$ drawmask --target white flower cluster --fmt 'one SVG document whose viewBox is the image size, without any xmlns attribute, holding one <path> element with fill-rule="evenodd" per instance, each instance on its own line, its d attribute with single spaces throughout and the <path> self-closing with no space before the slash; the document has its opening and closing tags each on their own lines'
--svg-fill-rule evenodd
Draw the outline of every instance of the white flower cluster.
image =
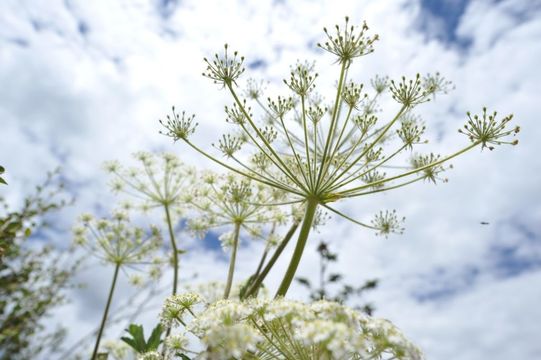
<svg viewBox="0 0 541 360">
<path fill-rule="evenodd" d="M 209 359 L 269 359 L 392 359 L 415 360 L 424 359 L 421 351 L 404 337 L 402 333 L 389 321 L 370 317 L 337 303 L 323 300 L 308 304 L 297 301 L 282 299 L 264 299 L 258 298 L 242 302 L 237 300 L 219 300 L 198 312 L 192 309 L 193 314 L 191 321 L 181 321 L 186 329 L 201 340 L 206 350 L 200 355 Z M 201 298 L 191 294 L 177 295 L 178 299 L 186 295 L 186 304 L 194 304 Z M 164 308 L 178 309 L 169 298 Z M 177 310 L 181 314 L 174 319 L 181 319 L 183 310 Z M 172 311 L 162 312 L 162 322 L 164 313 L 168 314 Z"/>
<path fill-rule="evenodd" d="M 166 329 L 167 328 L 180 324 L 184 324 L 184 318 L 185 313 L 190 313 L 193 317 L 194 313 L 192 309 L 195 305 L 203 303 L 203 298 L 198 294 L 189 292 L 170 296 L 166 299 L 160 314 L 160 321 Z"/>
<path fill-rule="evenodd" d="M 225 283 L 220 281 L 211 281 L 207 282 L 194 284 L 189 284 L 185 287 L 188 291 L 197 293 L 209 304 L 217 301 L 223 299 L 223 295 L 225 286 Z M 230 295 L 230 298 L 236 299 L 240 299 L 240 293 L 242 289 L 246 284 L 247 280 L 239 281 L 233 284 Z M 258 297 L 262 297 L 264 298 L 269 296 L 269 292 L 267 288 L 262 287 L 258 292 Z"/>
<path fill-rule="evenodd" d="M 151 351 L 137 356 L 137 360 L 163 360 L 163 358 L 161 354 L 159 352 L 155 351 Z"/>
<path fill-rule="evenodd" d="M 101 260 L 110 263 L 123 265 L 151 264 L 156 266 L 160 266 L 160 260 L 154 260 L 150 263 L 147 259 L 158 250 L 161 245 L 161 236 L 158 228 L 151 226 L 149 232 L 142 228 L 133 226 L 129 220 L 128 214 L 124 211 L 115 211 L 110 218 L 95 219 L 91 214 L 83 214 L 80 218 L 80 225 L 74 226 L 74 244 L 83 247 Z M 137 279 L 135 283 L 140 282 Z"/>
</svg>

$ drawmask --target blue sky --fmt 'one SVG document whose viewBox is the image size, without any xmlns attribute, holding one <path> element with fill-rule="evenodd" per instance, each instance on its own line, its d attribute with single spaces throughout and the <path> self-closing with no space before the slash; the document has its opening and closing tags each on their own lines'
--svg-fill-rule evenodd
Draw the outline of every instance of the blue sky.
<svg viewBox="0 0 541 360">
<path fill-rule="evenodd" d="M 519 146 L 472 153 L 456 160 L 448 184 L 414 186 L 407 190 L 343 204 L 340 209 L 364 218 L 381 209 L 395 208 L 407 218 L 405 235 L 380 238 L 340 219 L 334 219 L 312 240 L 306 253 L 313 253 L 319 239 L 333 239 L 333 247 L 341 253 L 337 271 L 347 274 L 346 280 L 354 284 L 369 278 L 380 278 L 381 286 L 369 296 L 377 307 L 377 315 L 391 319 L 424 349 L 429 359 L 508 359 L 541 357 L 537 325 L 541 319 L 538 301 L 541 296 L 541 161 L 539 157 L 539 97 L 541 45 L 541 3 L 523 0 L 491 1 L 305 1 L 169 1 L 165 0 L 107 1 L 5 1 L 0 4 L 0 103 L 1 126 L 0 159 L 10 186 L 0 190 L 14 204 L 51 169 L 61 164 L 71 189 L 77 196 L 77 204 L 59 216 L 56 228 L 69 230 L 78 212 L 104 210 L 116 199 L 109 192 L 101 163 L 112 158 L 130 164 L 130 154 L 139 150 L 176 152 L 187 163 L 210 166 L 196 154 L 158 134 L 158 121 L 173 104 L 196 114 L 201 125 L 195 139 L 201 144 L 210 144 L 227 129 L 221 109 L 230 100 L 199 73 L 205 68 L 201 59 L 218 51 L 226 41 L 247 56 L 248 76 L 269 80 L 269 88 L 276 89 L 296 59 L 315 59 L 322 88 L 332 89 L 336 76 L 331 59 L 313 45 L 322 39 L 322 27 L 341 22 L 345 14 L 357 22 L 364 20 L 381 36 L 375 51 L 352 69 L 352 76 L 365 82 L 375 74 L 387 74 L 391 77 L 438 71 L 455 83 L 456 90 L 419 109 L 434 141 L 429 149 L 446 154 L 464 143 L 455 130 L 464 123 L 466 111 L 479 112 L 482 106 L 514 115 L 522 129 Z M 79 275 L 89 286 L 72 294 L 75 301 L 56 315 L 78 330 L 93 328 L 107 291 L 99 285 L 111 270 L 98 265 L 90 272 Z M 227 266 L 221 249 L 185 236 L 186 244 L 193 252 L 185 257 L 186 278 L 194 268 L 201 280 L 220 280 Z M 239 279 L 255 267 L 253 253 L 261 250 L 261 244 L 246 243 L 240 253 Z M 317 268 L 316 257 L 305 257 L 298 274 L 309 278 Z M 70 242 L 67 234 L 54 239 L 60 247 Z M 279 281 L 279 270 L 270 279 L 271 287 Z M 295 289 L 291 296 L 304 297 L 303 289 Z M 124 282 L 120 292 L 131 293 Z M 122 329 L 112 329 L 112 338 Z"/>
</svg>

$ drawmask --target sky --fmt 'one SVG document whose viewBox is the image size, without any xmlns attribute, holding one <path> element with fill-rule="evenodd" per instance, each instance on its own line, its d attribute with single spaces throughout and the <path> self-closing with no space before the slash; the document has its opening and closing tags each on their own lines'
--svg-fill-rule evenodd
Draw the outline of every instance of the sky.
<svg viewBox="0 0 541 360">
<path fill-rule="evenodd" d="M 464 145 L 467 139 L 456 131 L 465 123 L 467 110 L 478 114 L 484 105 L 502 115 L 511 113 L 521 128 L 518 147 L 503 146 L 491 151 L 478 149 L 454 160 L 447 184 L 420 183 L 400 191 L 344 202 L 338 208 L 358 218 L 368 218 L 378 210 L 395 209 L 406 218 L 404 235 L 382 238 L 340 218 L 333 218 L 311 238 L 297 274 L 313 279 L 318 267 L 315 249 L 319 240 L 328 240 L 340 258 L 334 269 L 345 274 L 347 283 L 362 283 L 365 279 L 378 278 L 381 285 L 366 297 L 376 305 L 376 315 L 390 319 L 424 350 L 428 359 L 497 360 L 541 358 L 539 335 L 541 287 L 541 198 L 540 115 L 541 2 L 534 0 L 351 1 L 265 0 L 260 1 L 130 0 L 104 1 L 4 0 L 0 2 L 0 162 L 10 186 L 0 188 L 0 194 L 16 205 L 48 171 L 60 165 L 69 190 L 78 202 L 54 219 L 57 232 L 49 239 L 61 248 L 70 243 L 69 229 L 80 212 L 105 212 L 116 199 L 109 191 L 102 163 L 113 158 L 129 165 L 133 151 L 172 151 L 187 163 L 204 167 L 211 165 L 187 147 L 159 134 L 159 122 L 173 105 L 197 116 L 199 127 L 193 141 L 208 148 L 226 129 L 222 107 L 232 101 L 214 84 L 200 75 L 204 68 L 203 57 L 215 54 L 226 42 L 246 56 L 246 78 L 263 79 L 278 88 L 296 59 L 315 60 L 319 74 L 318 87 L 332 89 L 339 73 L 333 58 L 314 45 L 323 39 L 322 27 L 341 23 L 346 14 L 356 23 L 366 20 L 372 31 L 381 35 L 373 53 L 354 63 L 350 77 L 366 83 L 375 74 L 398 76 L 440 72 L 455 85 L 454 91 L 418 108 L 433 140 L 427 147 L 432 151 L 448 154 Z M 70 328 L 69 343 L 96 326 L 105 300 L 111 269 L 95 263 L 77 276 L 88 285 L 69 294 L 73 302 L 55 313 L 50 323 L 61 322 Z M 182 279 L 198 274 L 198 280 L 220 280 L 227 267 L 227 256 L 208 239 L 204 242 L 182 236 L 190 252 L 183 258 Z M 261 244 L 245 242 L 240 251 L 237 279 L 252 272 Z M 287 252 L 270 276 L 268 286 L 275 289 L 286 266 Z M 118 293 L 117 308 L 134 293 L 122 278 Z M 138 321 L 150 323 L 160 303 Z M 303 299 L 307 294 L 296 286 L 289 295 Z M 119 325 L 109 330 L 108 336 L 113 339 L 123 328 Z"/>
</svg>

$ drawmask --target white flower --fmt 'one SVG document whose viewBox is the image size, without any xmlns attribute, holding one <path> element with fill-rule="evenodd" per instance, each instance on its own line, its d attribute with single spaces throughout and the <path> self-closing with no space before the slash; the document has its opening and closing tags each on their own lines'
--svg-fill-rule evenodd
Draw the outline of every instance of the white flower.
<svg viewBox="0 0 541 360">
<path fill-rule="evenodd" d="M 151 351 L 140 355 L 138 355 L 137 360 L 163 360 L 163 358 L 161 354 L 159 352 L 155 351 Z"/>
<path fill-rule="evenodd" d="M 165 341 L 166 345 L 169 349 L 177 351 L 184 350 L 188 346 L 189 342 L 188 338 L 183 334 L 175 334 L 167 337 Z"/>
<path fill-rule="evenodd" d="M 177 325 L 182 322 L 183 316 L 186 312 L 193 313 L 192 308 L 195 305 L 203 302 L 202 298 L 199 294 L 195 293 L 188 292 L 188 293 L 179 294 L 170 296 L 165 300 L 160 316 L 160 320 L 163 325 L 167 328 L 168 327 Z"/>
<path fill-rule="evenodd" d="M 233 325 L 221 325 L 210 328 L 205 334 L 203 341 L 209 348 L 209 354 L 211 359 L 226 359 L 233 358 L 240 359 L 248 351 L 255 352 L 257 349 L 257 345 L 264 337 L 258 333 L 256 329 L 245 324 L 235 324 Z"/>
</svg>

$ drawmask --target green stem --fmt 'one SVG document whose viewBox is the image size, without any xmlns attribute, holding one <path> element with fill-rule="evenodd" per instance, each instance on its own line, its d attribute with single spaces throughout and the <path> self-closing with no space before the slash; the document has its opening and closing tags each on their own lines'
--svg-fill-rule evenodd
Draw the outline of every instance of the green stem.
<svg viewBox="0 0 541 360">
<path fill-rule="evenodd" d="M 481 143 L 477 141 L 457 152 L 439 160 L 421 167 L 412 170 L 398 175 L 370 183 L 347 190 L 337 193 L 336 195 L 341 197 L 346 196 L 350 193 L 367 188 L 377 186 L 384 183 L 417 173 L 426 169 L 436 166 L 452 159 L 472 149 Z"/>
<path fill-rule="evenodd" d="M 171 245 L 173 250 L 173 257 L 174 275 L 172 295 L 176 295 L 177 291 L 178 275 L 178 251 L 175 239 L 174 234 L 171 217 L 170 215 L 169 204 L 165 203 L 164 205 L 169 233 Z"/>
<path fill-rule="evenodd" d="M 232 285 L 235 267 L 236 257 L 238 246 L 239 235 L 240 229 L 240 223 L 235 223 L 234 236 L 233 243 L 233 247 L 230 261 L 227 281 L 224 293 L 224 299 L 228 299 Z"/>
<path fill-rule="evenodd" d="M 284 238 L 276 249 L 269 261 L 254 281 L 246 292 L 244 297 L 247 298 L 256 294 L 264 280 L 285 248 L 295 232 L 299 226 L 299 222 L 295 221 L 289 230 L 286 234 Z"/>
<path fill-rule="evenodd" d="M 323 175 L 326 170 L 327 163 L 329 163 L 328 154 L 330 144 L 333 136 L 334 130 L 336 123 L 336 118 L 338 114 L 338 108 L 340 104 L 343 82 L 344 82 L 346 67 L 344 62 L 341 67 L 340 75 L 338 85 L 336 96 L 333 109 L 331 121 L 324 148 L 321 159 L 321 163 L 317 179 L 316 184 L 319 184 L 322 180 Z"/>
<path fill-rule="evenodd" d="M 120 267 L 120 263 L 116 263 L 112 282 L 109 293 L 108 298 L 102 319 L 100 327 L 98 333 L 91 360 L 95 360 L 97 358 L 101 336 L 102 336 L 108 314 L 112 299 Z"/>
<path fill-rule="evenodd" d="M 309 197 L 307 201 L 304 218 L 295 249 L 289 265 L 285 275 L 275 297 L 281 297 L 285 296 L 294 277 L 305 247 L 312 225 L 319 201 L 314 197 Z"/>
</svg>

